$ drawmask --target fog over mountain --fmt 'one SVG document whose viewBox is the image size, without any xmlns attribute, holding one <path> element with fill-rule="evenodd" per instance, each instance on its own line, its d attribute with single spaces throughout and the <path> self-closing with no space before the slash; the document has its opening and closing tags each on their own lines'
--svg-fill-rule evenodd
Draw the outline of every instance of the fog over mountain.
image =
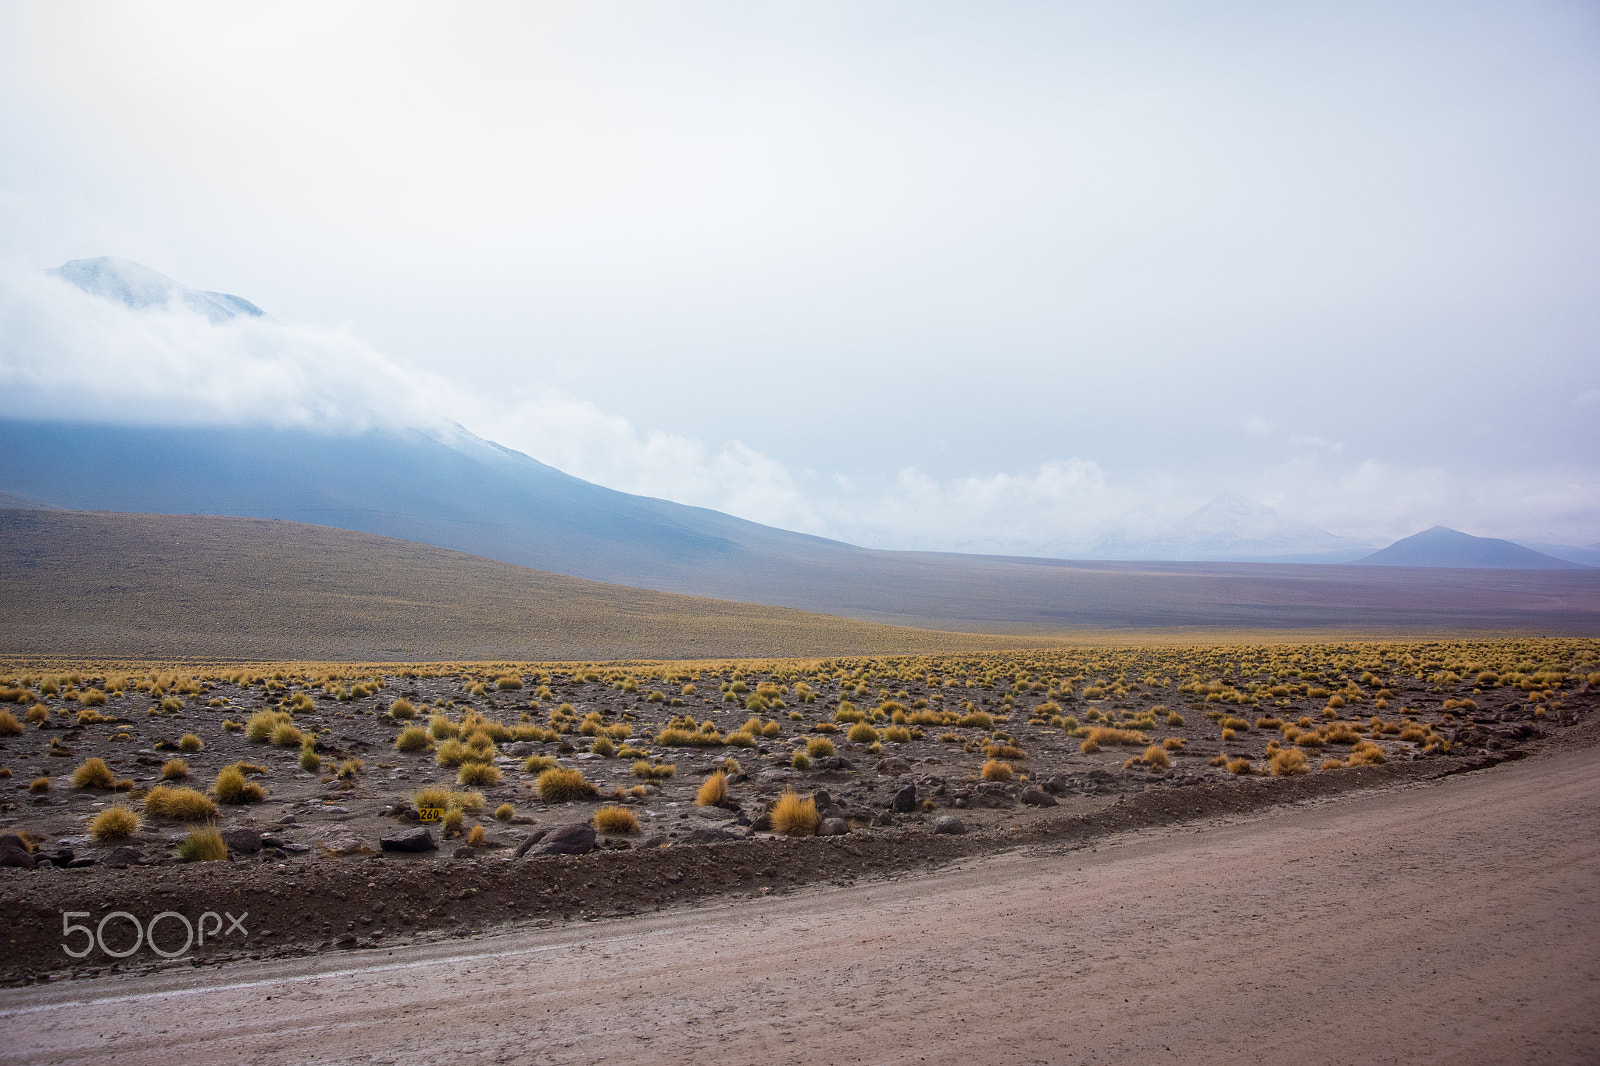
<svg viewBox="0 0 1600 1066">
<path fill-rule="evenodd" d="M 776 526 L 866 546 L 1073 558 L 1307 562 L 1347 562 L 1367 554 L 1382 538 L 1336 534 L 1235 492 L 1225 492 L 1186 514 L 1172 514 L 1181 492 L 1117 483 L 1093 462 L 1045 463 L 1034 475 L 939 481 L 906 469 L 885 493 L 839 480 L 827 495 L 810 496 L 783 466 L 734 442 L 715 452 L 692 439 L 658 435 L 641 442 L 625 422 L 571 397 L 513 404 L 437 375 L 404 367 L 342 330 L 284 323 L 241 296 L 195 290 L 133 261 L 102 257 L 70 262 L 44 276 L 12 272 L 0 310 L 0 381 L 8 386 L 0 412 L 15 419 L 77 420 L 108 425 L 262 427 L 333 438 L 379 430 L 419 433 L 452 448 L 470 440 L 481 450 L 490 446 L 455 420 L 512 431 L 531 425 L 564 442 L 553 451 L 582 472 L 610 450 L 634 450 L 635 473 L 622 487 L 647 487 L 653 472 L 673 471 L 679 498 Z M 0 487 L 59 503 L 72 496 L 25 478 Z M 301 509 L 277 516 L 314 522 L 311 512 Z M 207 513 L 259 513 L 204 506 Z M 143 509 L 128 495 L 117 508 Z"/>
</svg>

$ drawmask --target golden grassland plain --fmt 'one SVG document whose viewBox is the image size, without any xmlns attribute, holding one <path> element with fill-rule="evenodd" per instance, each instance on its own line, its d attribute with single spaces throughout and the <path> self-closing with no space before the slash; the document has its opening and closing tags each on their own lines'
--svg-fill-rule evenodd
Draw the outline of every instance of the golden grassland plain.
<svg viewBox="0 0 1600 1066">
<path fill-rule="evenodd" d="M 980 821 L 1030 788 L 1099 794 L 1236 775 L 1289 776 L 1484 750 L 1566 725 L 1600 683 L 1600 640 L 1532 638 L 1482 641 L 1133 645 L 934 655 L 629 661 L 212 664 L 0 659 L 0 706 L 29 709 L 0 743 L 0 808 L 45 834 L 70 832 L 114 791 L 149 818 L 185 823 L 264 804 L 263 817 L 332 793 L 383 801 L 360 828 L 376 836 L 385 824 L 376 812 L 411 810 L 416 788 L 480 797 L 444 827 L 447 836 L 471 833 L 465 815 L 488 808 L 501 825 L 531 816 L 588 819 L 604 805 L 637 808 L 645 825 L 674 805 L 759 823 L 784 793 L 831 781 L 830 803 L 862 830 L 884 823 L 879 783 L 885 775 L 923 789 L 913 820 L 949 805 Z M 30 781 L 70 780 L 57 804 L 29 810 Z M 668 840 L 685 827 L 658 820 Z"/>
<path fill-rule="evenodd" d="M 1183 812 L 1223 813 L 1480 768 L 1521 754 L 1521 744 L 1589 735 L 1600 696 L 1600 639 L 1528 639 L 1084 646 L 996 652 L 754 659 L 256 663 L 0 660 L 0 704 L 16 727 L 0 733 L 0 812 L 9 833 L 0 905 L 27 900 L 70 877 L 112 893 L 133 883 L 198 900 L 223 876 L 279 927 L 274 945 L 354 943 L 444 928 L 464 914 L 587 913 L 597 907 L 666 905 L 680 896 L 838 878 L 842 869 L 897 868 L 1051 837 L 1069 825 L 1133 828 Z M 60 967 L 59 929 L 40 920 L 26 930 L 7 972 L 22 980 L 36 966 Z M 543 834 L 592 830 L 595 854 L 538 856 Z M 426 827 L 438 850 L 375 858 L 384 838 Z M 451 880 L 449 899 L 411 900 L 418 862 Z M 330 886 L 292 907 L 272 896 L 287 879 Z M 53 863 L 81 866 L 52 876 L 29 870 L 17 842 Z M 106 867 L 118 848 L 136 848 L 146 866 Z"/>
</svg>

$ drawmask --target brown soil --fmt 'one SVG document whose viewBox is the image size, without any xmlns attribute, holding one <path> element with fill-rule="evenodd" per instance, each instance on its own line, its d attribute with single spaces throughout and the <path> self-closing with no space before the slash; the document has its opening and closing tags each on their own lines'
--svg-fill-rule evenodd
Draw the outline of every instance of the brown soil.
<svg viewBox="0 0 1600 1066">
<path fill-rule="evenodd" d="M 1413 782 L 1241 817 L 1192 815 L 1183 825 L 1096 835 L 1097 819 L 1037 827 L 1047 842 L 969 858 L 915 878 L 890 872 L 850 887 L 815 886 L 780 899 L 735 898 L 623 921 L 513 930 L 477 938 L 0 991 L 1 1062 L 171 1061 L 553 1063 L 825 1062 L 829 1063 L 1406 1062 L 1589 1063 L 1600 1057 L 1600 972 L 1600 730 L 1593 719 L 1507 766 L 1423 783 L 1399 766 L 1367 784 Z M 751 854 L 753 843 L 662 851 L 657 862 Z M 1269 798 L 1260 781 L 1196 794 L 1244 805 Z M 594 880 L 620 856 L 604 855 L 565 868 Z M 812 841 L 806 847 L 842 858 L 842 842 Z"/>
</svg>

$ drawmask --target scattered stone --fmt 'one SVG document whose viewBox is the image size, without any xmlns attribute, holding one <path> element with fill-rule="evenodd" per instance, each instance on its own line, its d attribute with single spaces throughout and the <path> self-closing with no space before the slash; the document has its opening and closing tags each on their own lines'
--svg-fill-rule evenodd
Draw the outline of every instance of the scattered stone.
<svg viewBox="0 0 1600 1066">
<path fill-rule="evenodd" d="M 724 827 L 706 827 L 696 829 L 689 833 L 684 842 L 690 844 L 703 844 L 718 843 L 731 840 L 742 839 L 740 835 Z"/>
<path fill-rule="evenodd" d="M 516 848 L 514 854 L 519 858 L 525 856 L 529 850 L 539 843 L 549 832 L 548 828 L 531 831 Z"/>
<path fill-rule="evenodd" d="M 942 815 L 935 820 L 932 831 L 936 835 L 964 835 L 968 829 L 960 819 L 952 815 Z"/>
<path fill-rule="evenodd" d="M 892 805 L 893 810 L 900 813 L 908 813 L 916 809 L 917 803 L 917 791 L 914 783 L 905 785 L 896 792 Z"/>
<path fill-rule="evenodd" d="M 471 846 L 461 845 L 456 848 L 452 854 L 452 858 L 457 860 L 470 859 L 476 857 L 477 850 Z"/>
<path fill-rule="evenodd" d="M 336 823 L 327 827 L 318 843 L 330 854 L 337 857 L 372 854 L 374 850 L 353 831 L 348 826 L 341 823 Z"/>
<path fill-rule="evenodd" d="M 417 827 L 391 836 L 380 838 L 381 850 L 407 853 L 418 853 L 436 850 L 437 844 L 430 830 L 424 827 Z"/>
<path fill-rule="evenodd" d="M 105 864 L 114 867 L 132 865 L 145 865 L 147 860 L 144 854 L 139 848 L 129 845 L 121 845 L 113 849 L 104 859 Z"/>
<path fill-rule="evenodd" d="M 893 814 L 889 811 L 885 810 L 878 813 L 873 821 L 873 825 L 879 827 L 892 826 L 896 823 Z"/>
<path fill-rule="evenodd" d="M 263 836 L 259 831 L 246 827 L 235 827 L 222 830 L 221 835 L 231 852 L 241 855 L 248 855 L 258 853 L 263 848 Z"/>
<path fill-rule="evenodd" d="M 887 757 L 879 761 L 875 768 L 878 773 L 894 776 L 910 772 L 911 766 L 906 759 L 898 757 Z"/>
<path fill-rule="evenodd" d="M 596 833 L 593 827 L 583 824 L 572 824 L 555 828 L 546 834 L 531 854 L 536 855 L 563 854 L 584 855 L 595 849 Z"/>
<path fill-rule="evenodd" d="M 68 863 L 67 866 L 74 869 L 98 865 L 98 860 L 92 857 L 76 857 Z"/>
<path fill-rule="evenodd" d="M 817 835 L 828 837 L 849 835 L 849 825 L 843 818 L 835 817 L 830 817 L 822 820 L 817 831 Z"/>
<path fill-rule="evenodd" d="M 1058 805 L 1058 800 L 1048 793 L 1039 789 L 1031 788 L 1023 791 L 1020 797 L 1021 802 L 1028 805 L 1039 807 L 1052 807 Z"/>
</svg>

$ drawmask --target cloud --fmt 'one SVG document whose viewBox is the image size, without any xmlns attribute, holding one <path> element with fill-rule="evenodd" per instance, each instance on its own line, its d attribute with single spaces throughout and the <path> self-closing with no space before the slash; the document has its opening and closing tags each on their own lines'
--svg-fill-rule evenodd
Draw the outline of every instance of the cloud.
<svg viewBox="0 0 1600 1066">
<path fill-rule="evenodd" d="M 1270 436 L 1275 430 L 1275 424 L 1260 415 L 1252 415 L 1245 418 L 1242 423 L 1244 430 L 1250 435 L 1260 437 Z"/>
<path fill-rule="evenodd" d="M 438 401 L 459 391 L 436 375 L 402 368 L 347 331 L 244 316 L 218 324 L 180 305 L 139 310 L 83 292 L 66 281 L 11 262 L 0 266 L 0 410 L 5 416 L 166 425 L 255 424 L 354 433 L 389 421 L 424 427 L 444 422 Z"/>
<path fill-rule="evenodd" d="M 257 424 L 339 434 L 389 426 L 443 429 L 453 422 L 579 477 L 620 490 L 719 510 L 760 522 L 873 547 L 1069 557 L 1084 555 L 1107 534 L 1156 535 L 1227 487 L 1335 533 L 1383 543 L 1440 522 L 1488 535 L 1587 545 L 1600 529 L 1600 481 L 1563 469 L 1493 475 L 1344 454 L 1346 445 L 1305 434 L 1288 438 L 1297 453 L 1285 461 L 1217 469 L 1210 478 L 1116 468 L 1091 455 L 1053 458 L 1021 470 L 939 477 L 913 464 L 879 474 L 800 470 L 736 439 L 713 443 L 689 434 L 644 429 L 588 400 L 538 380 L 478 386 L 407 366 L 382 354 L 350 330 L 243 317 L 218 324 L 181 307 L 138 311 L 89 295 L 56 278 L 14 264 L 0 264 L 0 415 L 146 424 Z M 1264 417 L 1250 416 L 1243 427 L 1253 435 L 1278 432 Z"/>
</svg>

